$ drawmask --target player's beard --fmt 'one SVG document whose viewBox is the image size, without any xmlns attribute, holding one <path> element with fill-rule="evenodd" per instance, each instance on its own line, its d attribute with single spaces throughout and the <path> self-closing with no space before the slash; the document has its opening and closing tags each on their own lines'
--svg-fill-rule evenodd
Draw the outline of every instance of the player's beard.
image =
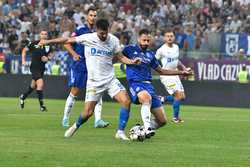
<svg viewBox="0 0 250 167">
<path fill-rule="evenodd" d="M 142 50 L 146 50 L 148 47 L 148 45 L 140 45 L 140 46 Z"/>
<path fill-rule="evenodd" d="M 94 27 L 95 21 L 88 21 L 88 25 L 92 28 Z"/>
</svg>

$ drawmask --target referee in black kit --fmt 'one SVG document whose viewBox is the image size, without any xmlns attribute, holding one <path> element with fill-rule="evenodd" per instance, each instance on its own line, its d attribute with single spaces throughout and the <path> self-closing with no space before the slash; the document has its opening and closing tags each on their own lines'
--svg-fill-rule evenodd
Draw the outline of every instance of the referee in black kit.
<svg viewBox="0 0 250 167">
<path fill-rule="evenodd" d="M 26 65 L 26 54 L 28 50 L 31 56 L 31 62 L 30 69 L 32 76 L 32 80 L 30 85 L 26 91 L 20 95 L 20 105 L 21 109 L 23 109 L 25 100 L 28 96 L 28 95 L 32 93 L 35 88 L 36 90 L 40 106 L 40 111 L 45 112 L 43 111 L 48 111 L 47 110 L 44 104 L 43 97 L 43 89 L 44 85 L 43 76 L 45 70 L 45 66 L 46 62 L 50 60 L 52 57 L 51 51 L 51 47 L 48 45 L 42 46 L 42 47 L 38 45 L 39 41 L 48 38 L 48 32 L 46 31 L 41 31 L 40 34 L 40 40 L 36 41 L 32 42 L 28 40 L 27 40 L 25 46 L 22 51 L 22 65 Z"/>
</svg>

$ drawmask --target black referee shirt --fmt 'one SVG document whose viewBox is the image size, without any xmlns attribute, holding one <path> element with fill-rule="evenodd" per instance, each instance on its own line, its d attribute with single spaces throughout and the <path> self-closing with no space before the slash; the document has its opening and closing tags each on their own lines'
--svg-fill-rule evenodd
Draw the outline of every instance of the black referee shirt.
<svg viewBox="0 0 250 167">
<path fill-rule="evenodd" d="M 39 41 L 33 41 L 35 42 L 27 41 L 26 40 L 27 45 L 26 43 L 26 48 L 28 48 L 31 56 L 31 65 L 30 67 L 31 71 L 44 71 L 45 69 L 45 63 L 47 62 L 42 62 L 41 57 L 44 56 L 48 56 L 51 51 L 51 49 L 50 45 L 39 46 L 39 44 L 38 46 Z"/>
</svg>

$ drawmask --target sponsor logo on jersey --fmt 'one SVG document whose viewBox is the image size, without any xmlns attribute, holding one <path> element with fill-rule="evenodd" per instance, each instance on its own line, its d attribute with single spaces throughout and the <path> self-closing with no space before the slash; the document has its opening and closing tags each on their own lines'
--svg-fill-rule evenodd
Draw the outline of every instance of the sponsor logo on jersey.
<svg viewBox="0 0 250 167">
<path fill-rule="evenodd" d="M 91 48 L 91 52 L 92 56 L 112 56 L 112 52 L 110 51 L 104 50 L 93 48 Z"/>
</svg>

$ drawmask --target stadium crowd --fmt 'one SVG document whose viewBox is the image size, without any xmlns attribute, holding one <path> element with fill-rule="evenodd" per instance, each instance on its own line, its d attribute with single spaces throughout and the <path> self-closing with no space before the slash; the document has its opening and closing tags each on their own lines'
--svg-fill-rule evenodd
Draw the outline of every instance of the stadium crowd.
<svg viewBox="0 0 250 167">
<path fill-rule="evenodd" d="M 19 55 L 23 46 L 23 40 L 27 38 L 33 40 L 37 40 L 42 27 L 47 29 L 51 38 L 59 36 L 69 36 L 76 26 L 80 26 L 84 24 L 86 12 L 91 5 L 95 5 L 99 10 L 99 15 L 104 16 L 109 18 L 112 25 L 110 31 L 120 38 L 122 44 L 135 43 L 137 38 L 136 35 L 141 28 L 148 27 L 152 32 L 154 39 L 152 47 L 156 50 L 163 42 L 163 29 L 168 26 L 174 27 L 176 34 L 176 40 L 180 47 L 184 51 L 196 51 L 209 52 L 207 51 L 219 52 L 220 32 L 250 32 L 250 0 L 69 0 L 6 0 L 0 2 L 0 51 L 5 54 L 9 53 Z M 61 50 L 61 47 L 55 47 L 54 50 Z"/>
</svg>

